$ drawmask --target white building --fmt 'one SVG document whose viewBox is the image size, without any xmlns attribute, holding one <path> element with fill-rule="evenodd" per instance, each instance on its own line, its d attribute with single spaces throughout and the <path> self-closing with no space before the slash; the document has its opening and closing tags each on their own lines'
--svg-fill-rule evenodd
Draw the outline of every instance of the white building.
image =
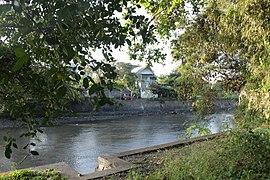
<svg viewBox="0 0 270 180">
<path fill-rule="evenodd" d="M 142 98 L 154 98 L 158 96 L 154 94 L 151 91 L 151 85 L 154 83 L 156 83 L 156 79 L 157 79 L 153 71 L 150 67 L 137 67 L 132 70 L 132 73 L 135 73 L 137 77 L 136 84 L 139 90 L 139 96 Z"/>
</svg>

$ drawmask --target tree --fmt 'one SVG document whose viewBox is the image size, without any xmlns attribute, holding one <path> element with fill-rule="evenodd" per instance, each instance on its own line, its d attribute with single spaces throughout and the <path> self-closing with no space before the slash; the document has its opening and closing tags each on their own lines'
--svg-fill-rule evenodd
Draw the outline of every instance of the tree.
<svg viewBox="0 0 270 180">
<path fill-rule="evenodd" d="M 123 86 L 123 88 L 126 88 L 132 91 L 136 91 L 135 82 L 136 84 L 136 74 L 132 73 L 133 65 L 129 63 L 121 62 L 117 62 L 116 65 L 116 74 L 117 72 L 116 84 L 120 85 L 118 86 Z"/>
<path fill-rule="evenodd" d="M 180 75 L 178 72 L 174 71 L 168 75 L 163 75 L 159 77 L 158 78 L 157 84 L 152 84 L 151 89 L 154 93 L 154 94 L 158 94 L 159 97 L 169 97 L 173 98 L 177 97 L 177 94 L 175 90 L 175 83 L 177 78 L 181 76 Z"/>
<path fill-rule="evenodd" d="M 82 79 L 84 88 L 88 90 L 89 96 L 95 93 L 99 96 L 94 97 L 95 103 L 100 106 L 111 101 L 104 95 L 104 89 L 112 89 L 113 85 L 113 81 L 116 77 L 115 68 L 110 64 L 115 61 L 111 53 L 114 48 L 120 48 L 125 45 L 132 46 L 132 41 L 139 43 L 141 39 L 145 44 L 152 41 L 151 31 L 148 27 L 149 23 L 147 19 L 141 15 L 136 15 L 136 10 L 141 7 L 125 0 L 104 1 L 92 0 L 94 1 L 82 0 L 83 1 L 71 0 L 66 1 L 60 0 L 54 0 L 46 1 L 38 0 L 34 1 L 26 0 L 22 1 L 14 0 L 8 0 L 0 2 L 0 61 L 1 65 L 0 82 L 0 96 L 1 108 L 3 105 L 5 115 L 11 119 L 20 123 L 20 125 L 29 128 L 22 136 L 29 138 L 35 137 L 38 132 L 43 132 L 35 126 L 51 124 L 50 120 L 57 117 L 61 111 L 65 110 L 65 104 L 68 99 L 73 97 L 74 85 Z M 6 144 L 5 156 L 10 159 L 13 147 L 17 148 L 16 141 L 13 137 L 4 137 Z M 98 82 L 89 75 L 85 74 L 85 66 L 92 68 L 90 70 L 102 72 Z M 97 49 L 102 49 L 103 55 L 103 60 L 101 61 L 95 59 L 90 55 Z M 30 142 L 24 148 L 36 145 Z M 37 151 L 30 151 L 31 154 L 37 155 Z M 41 116 L 43 120 L 38 120 L 37 116 Z"/>
<path fill-rule="evenodd" d="M 182 62 L 179 71 L 181 74 L 178 85 L 179 93 L 190 99 L 197 95 L 209 94 L 204 92 L 211 91 L 209 85 L 212 80 L 220 80 L 225 91 L 238 91 L 241 95 L 241 99 L 240 104 L 245 108 L 241 110 L 248 115 L 240 122 L 246 127 L 252 127 L 257 126 L 263 123 L 269 123 L 270 113 L 269 88 L 269 49 L 270 37 L 269 20 L 269 0 L 240 0 L 236 1 L 228 0 L 210 0 L 198 1 L 194 0 L 178 1 L 167 1 L 141 0 L 142 3 L 153 16 L 159 33 L 163 39 L 170 39 L 174 59 Z"/>
<path fill-rule="evenodd" d="M 175 83 L 175 81 L 179 76 L 180 78 L 180 73 L 175 70 L 168 75 L 163 75 L 159 77 L 158 78 L 158 83 L 162 85 L 165 85 L 173 87 Z"/>
</svg>

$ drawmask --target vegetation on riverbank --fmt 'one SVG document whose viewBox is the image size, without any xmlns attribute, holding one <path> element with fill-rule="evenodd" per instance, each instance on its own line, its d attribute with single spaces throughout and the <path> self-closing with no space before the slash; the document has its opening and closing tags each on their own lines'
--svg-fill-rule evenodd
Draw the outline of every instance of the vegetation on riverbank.
<svg viewBox="0 0 270 180">
<path fill-rule="evenodd" d="M 127 175 L 120 177 L 123 179 L 137 180 L 142 179 L 156 180 L 157 179 L 171 179 L 169 180 L 178 179 L 266 179 L 270 177 L 269 167 L 270 169 L 270 156 L 269 152 L 270 148 L 270 128 L 261 127 L 249 132 L 231 132 L 224 138 L 195 143 L 188 146 L 165 150 L 160 151 L 144 155 L 138 155 L 133 157 L 127 158 L 132 164 L 140 165 L 140 168 L 129 171 Z M 119 177 L 111 177 L 111 179 L 119 179 Z"/>
<path fill-rule="evenodd" d="M 31 180 L 48 180 L 46 179 L 55 180 L 63 180 L 67 179 L 63 177 L 60 172 L 58 172 L 52 169 L 47 169 L 49 170 L 41 171 L 23 170 L 15 171 L 5 174 L 1 175 L 0 173 L 0 180 Z"/>
</svg>

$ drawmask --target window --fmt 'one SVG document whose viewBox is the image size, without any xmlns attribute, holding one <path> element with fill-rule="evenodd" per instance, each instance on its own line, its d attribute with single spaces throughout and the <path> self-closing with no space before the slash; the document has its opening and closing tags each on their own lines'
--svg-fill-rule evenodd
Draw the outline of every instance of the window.
<svg viewBox="0 0 270 180">
<path fill-rule="evenodd" d="M 149 78 L 147 76 L 143 75 L 142 76 L 142 80 L 147 80 Z"/>
</svg>

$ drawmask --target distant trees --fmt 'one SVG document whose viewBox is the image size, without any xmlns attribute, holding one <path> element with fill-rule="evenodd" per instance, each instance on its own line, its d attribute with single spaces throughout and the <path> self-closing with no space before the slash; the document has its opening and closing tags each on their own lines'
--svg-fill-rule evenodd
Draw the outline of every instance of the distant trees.
<svg viewBox="0 0 270 180">
<path fill-rule="evenodd" d="M 153 84 L 151 87 L 151 91 L 152 90 L 154 94 L 158 94 L 159 97 L 165 97 L 176 98 L 178 96 L 175 90 L 176 79 L 181 76 L 180 75 L 178 72 L 174 71 L 168 75 L 163 75 L 160 77 L 158 77 L 158 79 L 157 84 Z"/>
<path fill-rule="evenodd" d="M 115 82 L 116 84 L 113 86 L 121 88 L 122 86 L 122 90 L 124 88 L 128 89 L 132 91 L 136 91 L 136 74 L 135 74 L 131 72 L 134 67 L 132 64 L 123 62 L 117 62 L 115 66 L 116 67 L 116 71 L 117 75 Z"/>
<path fill-rule="evenodd" d="M 165 85 L 173 87 L 175 84 L 176 79 L 179 77 L 180 77 L 180 73 L 175 70 L 168 75 L 163 75 L 159 77 L 158 78 L 158 83 L 162 85 Z"/>
</svg>

